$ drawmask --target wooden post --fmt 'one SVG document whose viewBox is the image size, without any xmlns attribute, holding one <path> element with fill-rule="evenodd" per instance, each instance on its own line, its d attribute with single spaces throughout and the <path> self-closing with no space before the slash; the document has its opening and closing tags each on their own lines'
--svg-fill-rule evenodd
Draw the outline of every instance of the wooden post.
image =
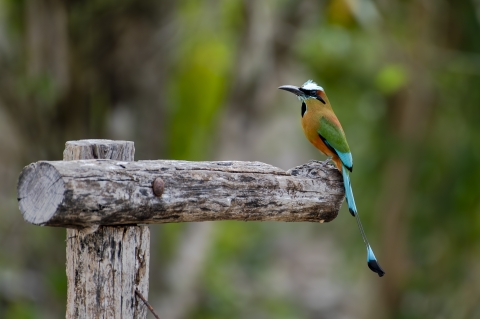
<svg viewBox="0 0 480 319">
<path fill-rule="evenodd" d="M 147 310 L 142 301 L 136 299 L 135 289 L 138 289 L 144 297 L 148 299 L 148 282 L 149 268 L 150 234 L 148 226 L 100 226 L 95 232 L 88 233 L 96 228 L 94 227 L 86 231 L 82 229 L 67 229 L 67 269 L 68 289 L 66 318 L 134 318 L 139 319 L 146 318 Z M 93 140 L 66 142 L 66 148 L 64 152 L 64 160 L 105 159 L 124 161 L 134 161 L 134 142 L 120 141 Z"/>
<path fill-rule="evenodd" d="M 145 161 L 134 162 L 134 142 L 99 140 L 84 140 L 66 143 L 63 161 L 40 161 L 26 166 L 19 177 L 18 190 L 19 207 L 24 219 L 32 224 L 67 228 L 67 268 L 68 290 L 67 318 L 146 318 L 147 309 L 135 296 L 136 288 L 144 296 L 148 298 L 149 245 L 149 228 L 137 224 L 225 220 L 255 221 L 328 222 L 336 217 L 344 199 L 343 177 L 330 163 L 313 161 L 286 171 L 264 163 L 229 161 L 225 162 Z"/>
</svg>

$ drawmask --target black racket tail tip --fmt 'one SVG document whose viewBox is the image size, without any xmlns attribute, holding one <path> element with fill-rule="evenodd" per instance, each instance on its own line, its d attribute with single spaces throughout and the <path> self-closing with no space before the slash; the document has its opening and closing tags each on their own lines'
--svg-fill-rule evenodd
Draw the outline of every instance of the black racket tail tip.
<svg viewBox="0 0 480 319">
<path fill-rule="evenodd" d="M 371 260 L 367 263 L 370 270 L 378 274 L 379 277 L 383 277 L 385 275 L 385 271 L 382 268 L 377 261 L 378 260 Z"/>
</svg>

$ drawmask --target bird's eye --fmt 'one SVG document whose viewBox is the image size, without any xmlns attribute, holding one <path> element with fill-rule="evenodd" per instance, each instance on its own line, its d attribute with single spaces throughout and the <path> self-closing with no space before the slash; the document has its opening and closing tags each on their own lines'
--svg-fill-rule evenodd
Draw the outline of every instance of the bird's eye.
<svg viewBox="0 0 480 319">
<path fill-rule="evenodd" d="M 310 90 L 304 89 L 305 88 L 300 88 L 298 89 L 307 95 L 310 95 L 311 94 Z"/>
<path fill-rule="evenodd" d="M 320 92 L 322 91 L 316 90 L 308 90 L 303 88 L 299 88 L 299 90 L 303 92 L 306 95 L 310 97 L 314 98 L 318 100 L 324 104 L 326 104 L 325 100 L 320 96 Z"/>
</svg>

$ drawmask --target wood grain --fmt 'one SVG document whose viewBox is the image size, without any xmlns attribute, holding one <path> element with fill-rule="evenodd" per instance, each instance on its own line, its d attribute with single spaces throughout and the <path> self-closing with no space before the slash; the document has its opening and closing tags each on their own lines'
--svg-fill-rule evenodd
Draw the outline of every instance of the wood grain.
<svg viewBox="0 0 480 319">
<path fill-rule="evenodd" d="M 67 319 L 80 318 L 84 319 L 95 318 L 147 318 L 147 309 L 141 300 L 136 300 L 135 289 L 139 290 L 143 295 L 148 296 L 148 285 L 150 233 L 147 226 L 127 226 L 123 227 L 103 226 L 91 234 L 85 234 L 82 230 L 68 229 L 67 234 L 67 277 L 68 281 L 67 298 Z"/>
</svg>

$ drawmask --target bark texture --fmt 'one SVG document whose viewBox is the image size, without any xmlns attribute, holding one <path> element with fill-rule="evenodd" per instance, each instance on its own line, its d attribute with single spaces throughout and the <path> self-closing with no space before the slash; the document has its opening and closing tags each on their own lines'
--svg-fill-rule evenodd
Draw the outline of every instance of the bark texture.
<svg viewBox="0 0 480 319">
<path fill-rule="evenodd" d="M 94 233 L 86 234 L 81 230 L 67 229 L 67 277 L 68 281 L 67 304 L 67 311 L 66 318 L 147 318 L 148 310 L 141 300 L 136 298 L 135 291 L 136 287 L 147 299 L 148 293 L 149 253 L 150 237 L 148 226 L 132 226 L 120 227 L 107 226 L 98 228 Z"/>
<path fill-rule="evenodd" d="M 26 167 L 20 176 L 18 193 L 20 209 L 25 219 L 33 224 L 74 228 L 101 225 L 116 225 L 224 220 L 261 221 L 295 221 L 328 222 L 336 217 L 344 198 L 343 181 L 341 175 L 332 165 L 325 162 L 313 161 L 287 171 L 259 162 L 234 162 L 141 161 L 131 162 L 112 160 L 37 162 Z M 163 194 L 156 196 L 152 188 L 152 183 L 159 178 L 164 182 Z"/>
<path fill-rule="evenodd" d="M 136 299 L 135 291 L 136 287 L 146 299 L 148 296 L 150 233 L 147 226 L 105 226 L 101 227 L 95 226 L 83 229 L 67 229 L 67 278 L 68 282 L 66 319 L 81 318 L 125 318 L 146 319 L 148 310 L 141 300 Z M 83 159 L 104 159 L 128 161 L 134 161 L 134 142 L 101 140 L 83 140 L 67 142 L 64 154 L 64 161 Z M 59 199 L 55 189 L 48 186 L 50 182 L 58 180 L 53 184 L 57 186 L 63 184 L 56 175 L 43 175 L 42 171 L 38 171 L 41 182 L 32 187 L 38 189 L 50 189 L 45 193 L 36 194 L 38 201 L 42 207 L 49 207 Z M 71 199 L 75 206 L 82 201 L 80 197 Z M 71 210 L 80 216 L 83 212 L 74 206 Z"/>
</svg>

